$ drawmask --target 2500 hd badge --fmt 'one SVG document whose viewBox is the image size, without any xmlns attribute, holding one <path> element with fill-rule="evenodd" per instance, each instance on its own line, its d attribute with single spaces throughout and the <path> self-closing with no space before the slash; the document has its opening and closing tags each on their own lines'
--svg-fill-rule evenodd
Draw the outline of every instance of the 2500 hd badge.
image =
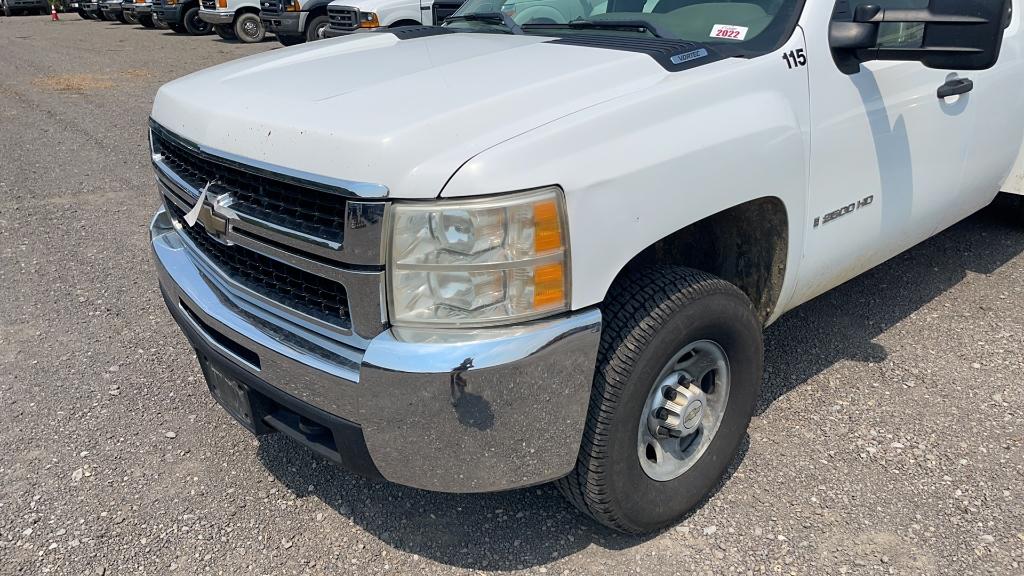
<svg viewBox="0 0 1024 576">
<path fill-rule="evenodd" d="M 173 81 L 159 89 L 151 112 L 151 151 L 162 203 L 150 225 L 155 264 L 165 303 L 195 349 L 217 400 L 247 428 L 258 435 L 280 432 L 351 471 L 414 487 L 447 492 L 486 492 L 554 482 L 582 512 L 619 531 L 641 533 L 671 525 L 704 499 L 729 467 L 748 427 L 763 378 L 762 329 L 786 312 L 988 205 L 1000 191 L 1023 194 L 1021 168 L 1013 169 L 1024 140 L 1024 38 L 1018 0 L 899 0 L 529 0 L 469 0 L 442 25 L 382 29 L 251 56 Z M 247 102 L 253 105 L 210 107 L 208 102 Z"/>
</svg>

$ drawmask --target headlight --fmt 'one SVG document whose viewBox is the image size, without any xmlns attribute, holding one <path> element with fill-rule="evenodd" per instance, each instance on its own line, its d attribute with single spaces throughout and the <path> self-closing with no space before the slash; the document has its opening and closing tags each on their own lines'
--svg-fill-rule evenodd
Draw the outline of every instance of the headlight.
<svg viewBox="0 0 1024 576">
<path fill-rule="evenodd" d="M 378 17 L 375 13 L 367 12 L 360 12 L 359 25 L 360 28 L 375 28 L 380 26 Z"/>
<path fill-rule="evenodd" d="M 393 325 L 489 325 L 525 320 L 569 309 L 569 253 L 563 197 L 560 189 L 552 188 L 475 200 L 422 203 L 396 203 L 392 205 L 391 243 L 388 261 L 390 313 Z"/>
<path fill-rule="evenodd" d="M 173 6 L 177 4 L 179 0 L 164 0 L 164 5 L 167 6 Z"/>
<path fill-rule="evenodd" d="M 286 12 L 297 12 L 301 10 L 301 6 L 299 0 L 289 0 L 291 1 L 286 0 L 284 5 Z"/>
</svg>

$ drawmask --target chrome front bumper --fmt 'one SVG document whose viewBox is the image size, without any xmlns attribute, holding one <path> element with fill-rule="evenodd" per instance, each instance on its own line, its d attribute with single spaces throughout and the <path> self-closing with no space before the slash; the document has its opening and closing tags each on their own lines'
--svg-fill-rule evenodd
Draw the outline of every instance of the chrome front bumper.
<svg viewBox="0 0 1024 576">
<path fill-rule="evenodd" d="M 365 350 L 345 346 L 280 318 L 235 296 L 206 264 L 195 257 L 163 208 L 153 218 L 150 233 L 161 289 L 174 317 L 198 349 L 210 348 L 232 364 L 232 368 L 267 384 L 288 397 L 359 426 L 372 464 L 386 480 L 418 488 L 449 492 L 481 492 L 502 490 L 542 483 L 566 475 L 575 464 L 586 416 L 601 327 L 601 313 L 594 308 L 559 318 L 504 328 L 461 330 L 390 329 L 370 340 Z M 237 353 L 258 357 L 258 367 Z"/>
<path fill-rule="evenodd" d="M 199 18 L 205 22 L 215 25 L 224 25 L 233 23 L 235 14 L 232 12 L 210 11 L 201 9 L 199 13 Z"/>
</svg>

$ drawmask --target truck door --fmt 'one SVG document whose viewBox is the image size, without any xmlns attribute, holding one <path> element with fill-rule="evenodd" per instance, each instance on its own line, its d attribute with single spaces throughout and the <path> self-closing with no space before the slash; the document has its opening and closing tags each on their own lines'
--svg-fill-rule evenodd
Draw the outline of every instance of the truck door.
<svg viewBox="0 0 1024 576">
<path fill-rule="evenodd" d="M 936 90 L 945 85 L 953 86 L 969 73 L 928 68 L 918 61 L 868 61 L 844 69 L 830 45 L 829 32 L 832 20 L 852 22 L 857 0 L 823 0 L 807 3 L 802 21 L 807 37 L 811 102 L 811 143 L 808 208 L 804 255 L 799 282 L 791 305 L 799 304 L 873 267 L 967 215 L 962 198 L 962 178 L 979 112 L 972 93 L 940 100 Z M 877 46 L 914 49 L 923 43 L 924 23 L 882 23 L 878 29 Z M 928 8 L 930 0 L 870 0 L 884 9 Z"/>
<path fill-rule="evenodd" d="M 1024 161 L 1024 150 L 1020 150 L 1024 142 L 1024 29 L 1024 1 L 1014 0 L 1014 10 L 1004 36 L 999 60 L 992 69 L 967 73 L 975 84 L 971 95 L 977 114 L 963 180 L 963 194 L 964 210 L 971 211 L 987 204 L 1004 182 L 1019 150 Z"/>
</svg>

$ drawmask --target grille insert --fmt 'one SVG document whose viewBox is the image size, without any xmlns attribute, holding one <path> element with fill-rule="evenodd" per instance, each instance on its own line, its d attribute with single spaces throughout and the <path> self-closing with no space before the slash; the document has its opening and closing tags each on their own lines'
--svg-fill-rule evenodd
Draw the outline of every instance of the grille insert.
<svg viewBox="0 0 1024 576">
<path fill-rule="evenodd" d="M 230 206 L 233 210 L 285 228 L 338 243 L 343 243 L 347 200 L 338 195 L 256 174 L 212 160 L 154 129 L 152 133 L 154 149 L 162 155 L 162 160 L 175 174 L 197 190 L 216 180 L 209 190 L 217 194 L 230 193 L 235 200 Z"/>
<path fill-rule="evenodd" d="M 348 31 L 356 29 L 358 24 L 358 11 L 347 8 L 340 8 L 329 6 L 328 8 L 329 24 L 330 28 L 337 30 Z"/>
<path fill-rule="evenodd" d="M 183 225 L 181 229 L 197 248 L 224 274 L 234 281 L 257 294 L 319 320 L 344 328 L 350 328 L 350 322 L 346 289 L 339 283 L 305 271 L 268 257 L 238 245 L 226 245 L 210 237 L 200 226 L 190 227 Z M 184 220 L 184 211 L 172 202 L 166 200 L 165 204 L 171 215 L 181 224 Z"/>
</svg>

